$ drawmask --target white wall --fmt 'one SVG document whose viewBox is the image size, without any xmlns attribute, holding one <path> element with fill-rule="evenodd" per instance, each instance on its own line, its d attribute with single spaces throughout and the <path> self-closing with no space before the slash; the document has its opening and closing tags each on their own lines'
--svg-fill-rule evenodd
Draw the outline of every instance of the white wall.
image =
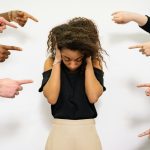
<svg viewBox="0 0 150 150">
<path fill-rule="evenodd" d="M 150 143 L 147 137 L 138 138 L 137 135 L 150 127 L 150 99 L 144 95 L 144 89 L 137 89 L 136 85 L 140 83 L 145 83 L 150 82 L 150 71 L 149 67 L 150 63 L 150 59 L 142 55 L 136 50 L 128 50 L 128 46 L 138 43 L 150 40 L 149 34 L 139 29 L 136 24 L 132 23 L 125 25 L 116 25 L 111 20 L 111 13 L 117 10 L 125 10 L 138 12 L 144 14 L 149 14 L 150 0 L 90 0 L 78 0 L 74 1 L 70 0 L 15 0 L 0 0 L 1 13 L 13 9 L 19 9 L 30 13 L 39 19 L 39 23 L 36 23 L 30 20 L 23 29 L 20 27 L 16 30 L 8 27 L 3 34 L 0 34 L 0 44 L 13 45 L 19 46 L 23 48 L 23 52 L 13 52 L 8 60 L 3 63 L 0 63 L 0 78 L 4 78 L 9 77 L 15 79 L 33 79 L 35 83 L 28 85 L 24 85 L 24 90 L 14 99 L 9 99 L 1 98 L 0 103 L 0 150 L 7 150 L 11 149 L 16 150 L 44 150 L 44 146 L 51 126 L 50 123 L 51 122 L 50 107 L 46 100 L 38 90 L 40 86 L 42 78 L 43 64 L 46 57 L 47 40 L 48 32 L 52 27 L 73 17 L 82 16 L 93 19 L 99 27 L 101 41 L 103 48 L 107 50 L 109 57 L 106 57 L 107 65 L 108 67 L 104 69 L 105 73 L 105 85 L 107 90 L 100 99 L 100 101 L 96 106 L 99 114 L 97 119 L 97 128 L 104 150 L 150 150 Z"/>
</svg>

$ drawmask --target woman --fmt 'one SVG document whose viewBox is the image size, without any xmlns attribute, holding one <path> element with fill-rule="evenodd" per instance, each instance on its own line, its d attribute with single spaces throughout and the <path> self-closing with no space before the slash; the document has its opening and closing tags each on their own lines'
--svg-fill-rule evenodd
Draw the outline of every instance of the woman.
<svg viewBox="0 0 150 150">
<path fill-rule="evenodd" d="M 97 114 L 94 104 L 102 94 L 105 89 L 103 82 L 103 78 L 102 63 L 103 59 L 102 52 L 104 51 L 101 47 L 98 35 L 98 31 L 96 26 L 91 20 L 84 18 L 75 18 L 64 24 L 54 27 L 50 32 L 48 38 L 48 51 L 50 52 L 51 56 L 45 61 L 42 86 L 38 91 L 43 91 L 43 93 L 51 105 L 52 114 L 54 118 L 53 123 L 53 127 L 51 132 L 48 138 L 46 146 L 46 150 L 102 150 L 101 146 L 100 141 L 96 132 L 94 118 L 96 118 Z"/>
</svg>

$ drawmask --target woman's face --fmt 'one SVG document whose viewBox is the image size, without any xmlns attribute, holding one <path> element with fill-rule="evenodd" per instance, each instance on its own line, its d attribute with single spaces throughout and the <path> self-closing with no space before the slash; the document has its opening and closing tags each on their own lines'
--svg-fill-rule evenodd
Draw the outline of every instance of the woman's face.
<svg viewBox="0 0 150 150">
<path fill-rule="evenodd" d="M 75 51 L 74 51 L 70 49 L 64 48 L 61 52 L 62 62 L 63 60 L 63 62 L 70 71 L 74 71 L 82 64 L 83 54 L 81 54 L 81 52 L 77 50 Z"/>
</svg>

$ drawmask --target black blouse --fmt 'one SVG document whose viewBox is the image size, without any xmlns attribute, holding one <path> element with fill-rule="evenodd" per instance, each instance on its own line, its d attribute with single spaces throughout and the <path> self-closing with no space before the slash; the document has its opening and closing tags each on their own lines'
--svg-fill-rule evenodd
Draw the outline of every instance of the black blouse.
<svg viewBox="0 0 150 150">
<path fill-rule="evenodd" d="M 146 31 L 150 33 L 150 17 L 148 15 L 147 17 L 148 19 L 146 24 L 143 26 L 141 26 L 139 27 Z"/>
<path fill-rule="evenodd" d="M 85 92 L 85 75 L 80 66 L 79 68 L 76 72 L 72 73 L 71 73 L 63 63 L 61 63 L 61 82 L 60 93 L 57 101 L 56 104 L 52 105 L 51 104 L 51 109 L 53 117 L 55 118 L 64 119 L 74 119 L 72 120 L 81 119 L 87 119 L 94 118 L 98 115 L 97 114 L 94 104 L 91 104 L 88 99 Z M 103 87 L 104 92 L 106 89 L 103 85 L 103 76 L 104 74 L 102 70 L 95 68 L 94 67 L 94 72 L 97 79 Z M 39 90 L 39 92 L 43 91 L 43 88 L 44 86 L 47 82 L 51 74 L 52 69 L 49 70 L 43 73 L 43 79 L 42 84 Z"/>
</svg>

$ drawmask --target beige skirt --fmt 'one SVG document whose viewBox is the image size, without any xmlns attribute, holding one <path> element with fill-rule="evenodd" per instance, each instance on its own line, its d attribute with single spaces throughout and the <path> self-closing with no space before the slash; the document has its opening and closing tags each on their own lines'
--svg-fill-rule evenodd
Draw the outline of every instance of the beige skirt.
<svg viewBox="0 0 150 150">
<path fill-rule="evenodd" d="M 46 150 L 102 150 L 101 145 L 95 126 L 95 120 L 93 119 L 74 120 L 60 119 L 54 119 L 53 122 L 51 131 L 46 144 Z"/>
</svg>

